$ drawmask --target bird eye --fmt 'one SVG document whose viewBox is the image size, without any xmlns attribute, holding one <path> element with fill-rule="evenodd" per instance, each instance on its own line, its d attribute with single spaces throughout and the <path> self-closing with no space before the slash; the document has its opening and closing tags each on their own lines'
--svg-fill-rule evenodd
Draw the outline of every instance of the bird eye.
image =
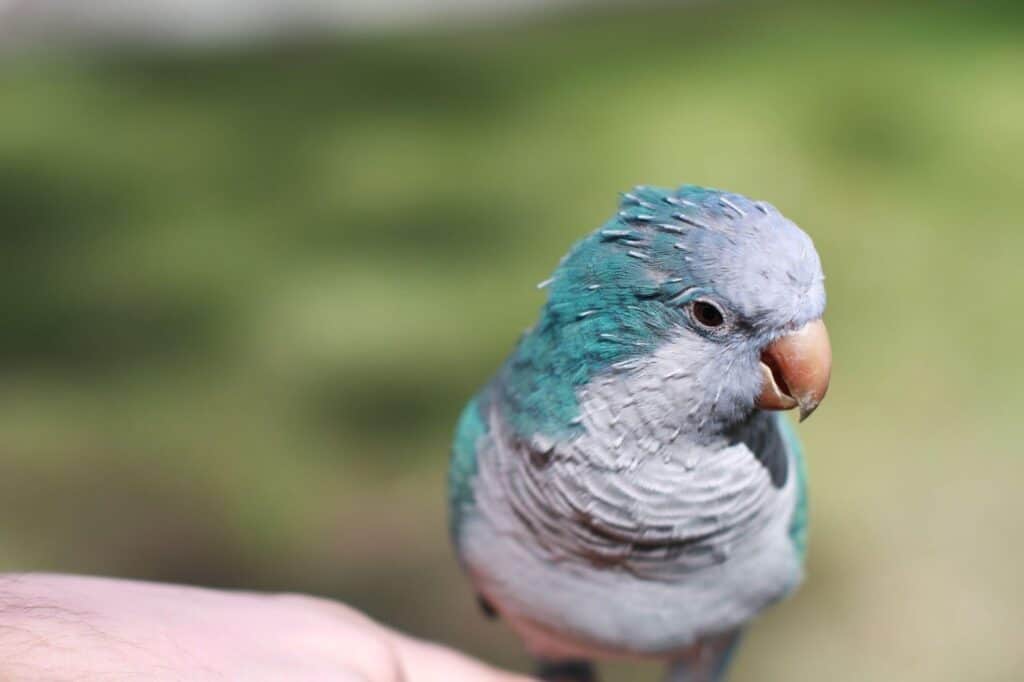
<svg viewBox="0 0 1024 682">
<path fill-rule="evenodd" d="M 708 301 L 702 300 L 694 301 L 691 307 L 691 313 L 693 318 L 701 325 L 708 328 L 716 328 L 721 326 L 724 322 L 724 316 L 722 311 L 714 304 Z"/>
</svg>

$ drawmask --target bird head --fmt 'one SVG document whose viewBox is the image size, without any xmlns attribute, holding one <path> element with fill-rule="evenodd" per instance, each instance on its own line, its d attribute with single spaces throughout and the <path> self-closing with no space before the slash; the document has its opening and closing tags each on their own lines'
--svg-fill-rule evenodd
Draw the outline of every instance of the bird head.
<svg viewBox="0 0 1024 682">
<path fill-rule="evenodd" d="M 578 387 L 605 371 L 656 354 L 677 366 L 676 377 L 707 398 L 703 407 L 715 413 L 718 423 L 733 424 L 756 409 L 779 410 L 799 408 L 801 420 L 812 413 L 827 393 L 832 353 L 822 316 L 825 308 L 824 274 L 811 238 L 771 205 L 735 194 L 690 185 L 671 190 L 641 186 L 624 194 L 616 217 L 572 247 L 550 280 L 550 296 L 540 321 L 520 345 L 519 359 L 546 372 L 567 374 Z M 546 354 L 549 359 L 539 363 L 536 356 Z"/>
</svg>

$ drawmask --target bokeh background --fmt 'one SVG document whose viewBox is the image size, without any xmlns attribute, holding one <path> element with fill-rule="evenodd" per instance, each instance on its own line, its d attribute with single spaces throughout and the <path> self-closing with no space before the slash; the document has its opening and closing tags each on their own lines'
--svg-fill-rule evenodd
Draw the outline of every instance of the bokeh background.
<svg viewBox="0 0 1024 682">
<path fill-rule="evenodd" d="M 803 590 L 760 620 L 738 657 L 733 680 L 741 681 L 1018 681 L 1024 673 L 1024 604 L 1021 596 L 1024 363 L 1021 359 L 1024 154 L 1024 12 L 1018 2 L 844 3 L 731 1 L 665 5 L 576 4 L 553 11 L 433 14 L 428 21 L 321 27 L 247 39 L 146 42 L 147 32 L 75 41 L 73 21 L 48 37 L 45 22 L 18 22 L 18 3 L 9 3 L 0 78 L 0 569 L 89 572 L 220 586 L 313 592 L 350 602 L 389 624 L 507 666 L 527 669 L 517 643 L 503 626 L 482 621 L 448 548 L 443 487 L 450 431 L 462 403 L 498 364 L 543 302 L 536 289 L 574 239 L 606 220 L 619 192 L 637 184 L 705 183 L 768 199 L 812 233 L 826 267 L 836 371 L 829 400 L 801 430 L 810 455 L 812 521 L 808 579 Z M 653 666 L 615 664 L 611 680 L 655 680 Z"/>
</svg>

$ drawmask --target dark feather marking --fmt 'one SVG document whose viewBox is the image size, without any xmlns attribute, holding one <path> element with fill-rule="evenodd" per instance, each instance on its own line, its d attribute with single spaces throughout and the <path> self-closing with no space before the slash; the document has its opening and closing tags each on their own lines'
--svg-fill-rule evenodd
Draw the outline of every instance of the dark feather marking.
<svg viewBox="0 0 1024 682">
<path fill-rule="evenodd" d="M 564 661 L 541 661 L 538 667 L 538 677 L 545 682 L 597 682 L 597 677 L 593 666 L 590 662 L 582 660 L 568 660 Z"/>
<path fill-rule="evenodd" d="M 486 618 L 490 620 L 497 620 L 499 616 L 498 612 L 495 608 L 484 596 L 477 594 L 476 599 L 479 607 Z"/>
<path fill-rule="evenodd" d="M 777 428 L 775 428 L 774 419 L 771 415 L 763 414 L 764 428 L 748 429 L 743 433 L 730 436 L 730 444 L 744 443 L 768 472 L 774 487 L 781 488 L 785 485 L 788 477 L 788 461 L 786 447 Z"/>
</svg>

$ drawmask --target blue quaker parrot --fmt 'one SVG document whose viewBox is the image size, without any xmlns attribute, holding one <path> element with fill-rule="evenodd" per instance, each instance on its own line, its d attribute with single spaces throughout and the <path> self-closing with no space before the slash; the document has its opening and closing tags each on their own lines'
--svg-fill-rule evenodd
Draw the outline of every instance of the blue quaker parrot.
<svg viewBox="0 0 1024 682">
<path fill-rule="evenodd" d="M 825 294 L 821 264 L 810 237 L 769 204 L 726 192 L 689 185 L 672 190 L 641 186 L 624 195 L 616 216 L 574 245 L 545 284 L 550 294 L 536 324 L 524 333 L 496 375 L 469 401 L 458 422 L 449 474 L 451 530 L 456 550 L 486 613 L 501 616 L 520 636 L 545 680 L 594 681 L 593 661 L 617 656 L 666 660 L 671 682 L 719 681 L 743 629 L 759 611 L 790 593 L 801 582 L 807 522 L 806 484 L 801 450 L 790 424 L 778 411 L 798 408 L 802 420 L 812 413 L 826 394 L 831 368 L 831 348 L 823 321 Z"/>
</svg>

